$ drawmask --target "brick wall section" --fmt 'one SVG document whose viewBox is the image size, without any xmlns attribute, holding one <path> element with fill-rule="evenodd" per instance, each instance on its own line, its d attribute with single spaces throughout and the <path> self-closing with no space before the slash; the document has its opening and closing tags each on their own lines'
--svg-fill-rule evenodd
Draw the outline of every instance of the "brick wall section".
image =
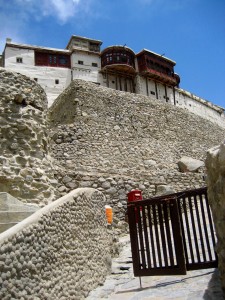
<svg viewBox="0 0 225 300">
<path fill-rule="evenodd" d="M 111 266 L 111 258 L 110 254 L 111 240 L 107 232 L 106 225 L 105 211 L 104 207 L 105 203 L 105 199 L 102 193 L 93 189 L 78 189 L 44 207 L 30 217 L 0 235 L 0 299 L 4 300 L 11 299 L 44 299 L 48 300 L 63 299 L 73 299 L 80 300 L 85 298 L 92 289 L 103 283 L 106 275 L 109 271 Z"/>
</svg>

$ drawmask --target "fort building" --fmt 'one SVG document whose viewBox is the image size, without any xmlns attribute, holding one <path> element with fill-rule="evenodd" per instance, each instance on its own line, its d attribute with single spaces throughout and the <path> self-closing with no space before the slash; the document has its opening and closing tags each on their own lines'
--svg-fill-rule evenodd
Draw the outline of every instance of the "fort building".
<svg viewBox="0 0 225 300">
<path fill-rule="evenodd" d="M 180 76 L 174 72 L 176 62 L 164 56 L 153 52 L 147 49 L 143 49 L 138 54 L 127 46 L 113 45 L 101 50 L 102 41 L 74 35 L 70 39 L 65 49 L 59 49 L 23 44 L 14 43 L 11 39 L 7 38 L 3 53 L 1 63 L 4 68 L 10 71 L 15 71 L 23 74 L 37 81 L 46 92 L 48 99 L 48 105 L 51 106 L 54 101 L 74 79 L 81 79 L 92 82 L 96 84 L 121 91 L 145 95 L 157 100 L 169 103 L 173 105 L 185 108 L 193 113 L 210 120 L 224 127 L 225 121 L 224 108 L 218 106 L 191 93 L 180 88 Z"/>
</svg>

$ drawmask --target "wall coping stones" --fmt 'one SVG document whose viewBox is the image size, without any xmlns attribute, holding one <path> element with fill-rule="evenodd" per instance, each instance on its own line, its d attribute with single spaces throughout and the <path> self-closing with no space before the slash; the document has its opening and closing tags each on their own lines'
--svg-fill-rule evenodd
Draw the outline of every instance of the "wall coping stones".
<svg viewBox="0 0 225 300">
<path fill-rule="evenodd" d="M 55 208 L 62 205 L 71 200 L 75 196 L 77 197 L 84 194 L 88 197 L 92 197 L 91 196 L 95 191 L 96 193 L 96 189 L 92 188 L 79 188 L 77 189 L 72 191 L 64 196 L 49 204 L 35 212 L 30 216 L 14 226 L 4 232 L 0 234 L 0 245 L 7 239 L 8 239 L 15 235 L 32 224 L 38 223 L 44 214 L 46 214 Z"/>
</svg>

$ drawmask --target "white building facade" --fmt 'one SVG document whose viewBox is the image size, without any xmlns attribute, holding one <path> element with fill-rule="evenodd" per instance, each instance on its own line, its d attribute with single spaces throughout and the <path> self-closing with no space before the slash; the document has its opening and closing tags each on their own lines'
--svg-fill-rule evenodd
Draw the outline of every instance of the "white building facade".
<svg viewBox="0 0 225 300">
<path fill-rule="evenodd" d="M 57 97 L 70 83 L 74 79 L 81 79 L 110 88 L 133 93 L 145 95 L 151 98 L 184 108 L 225 128 L 225 121 L 224 108 L 217 106 L 186 91 L 179 88 L 180 78 L 174 71 L 174 66 L 177 64 L 172 60 L 151 51 L 144 49 L 136 54 L 129 48 L 125 46 L 111 46 L 101 50 L 102 41 L 73 35 L 70 39 L 65 49 L 59 49 L 13 43 L 10 39 L 7 39 L 4 51 L 2 57 L 2 66 L 8 70 L 21 73 L 35 80 L 40 84 L 47 94 L 49 107 Z"/>
</svg>

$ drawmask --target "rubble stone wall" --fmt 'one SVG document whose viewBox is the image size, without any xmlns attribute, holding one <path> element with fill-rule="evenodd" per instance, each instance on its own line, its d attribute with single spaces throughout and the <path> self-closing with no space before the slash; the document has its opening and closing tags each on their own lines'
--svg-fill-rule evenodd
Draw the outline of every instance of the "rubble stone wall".
<svg viewBox="0 0 225 300">
<path fill-rule="evenodd" d="M 73 299 L 80 300 L 85 298 L 89 292 L 105 281 L 104 280 L 111 267 L 111 262 L 110 249 L 112 245 L 111 240 L 107 232 L 104 204 L 105 206 L 105 198 L 102 193 L 94 189 L 78 189 L 39 210 L 31 216 L 0 235 L 0 299 L 4 300 L 9 299 L 46 299 L 50 300 L 61 299 Z"/>
<path fill-rule="evenodd" d="M 8 193 L 24 202 L 35 202 L 39 204 L 45 204 L 57 198 L 57 192 L 55 188 L 57 181 L 54 177 L 54 170 L 51 158 L 49 154 L 49 148 L 48 125 L 46 116 L 47 108 L 47 100 L 46 95 L 42 88 L 34 81 L 25 76 L 18 73 L 13 73 L 0 68 L 0 139 L 1 143 L 0 166 L 0 191 Z"/>
<path fill-rule="evenodd" d="M 218 146 L 211 148 L 207 153 L 206 165 L 207 169 L 207 175 L 208 195 L 214 219 L 218 241 L 216 250 L 218 255 L 219 263 L 219 268 L 221 276 L 221 281 L 223 289 L 225 296 L 225 141 Z"/>
<path fill-rule="evenodd" d="M 197 188 L 205 185 L 204 178 L 205 167 L 200 168 L 198 173 L 180 173 L 177 163 L 182 156 L 187 156 L 204 161 L 207 149 L 220 142 L 224 137 L 224 130 L 216 125 L 185 110 L 144 96 L 122 92 L 99 86 L 80 80 L 74 80 L 71 84 L 59 97 L 50 109 L 49 114 L 52 128 L 51 135 L 51 145 L 57 169 L 58 179 L 60 183 L 59 191 L 63 194 L 74 188 L 85 186 L 97 188 L 104 192 L 108 201 L 116 212 L 122 216 L 126 207 L 127 192 L 135 188 L 142 189 L 145 198 L 159 193 L 165 188 L 173 192 L 177 192 L 184 189 Z"/>
</svg>

